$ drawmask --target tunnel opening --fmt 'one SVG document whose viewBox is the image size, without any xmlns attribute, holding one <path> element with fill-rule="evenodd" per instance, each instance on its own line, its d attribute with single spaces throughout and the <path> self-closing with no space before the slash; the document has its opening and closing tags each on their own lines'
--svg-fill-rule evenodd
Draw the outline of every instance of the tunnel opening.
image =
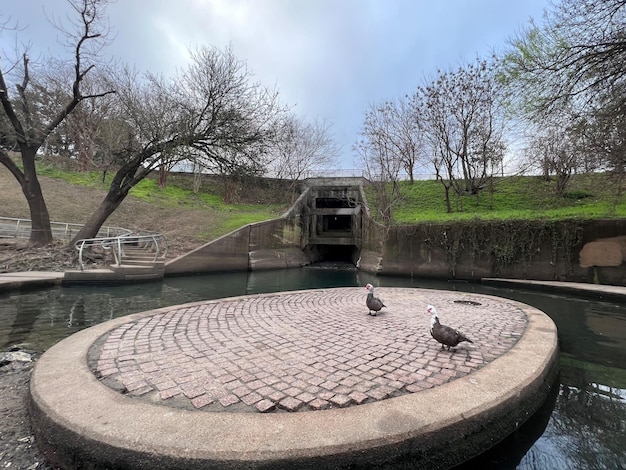
<svg viewBox="0 0 626 470">
<path fill-rule="evenodd" d="M 316 245 L 310 245 L 307 250 L 311 259 L 313 264 L 321 264 L 328 265 L 330 264 L 355 266 L 359 253 L 358 247 L 354 245 L 342 245 L 318 244 Z"/>
<path fill-rule="evenodd" d="M 356 205 L 356 201 L 351 198 L 322 197 L 317 197 L 315 200 L 315 207 L 321 209 L 350 208 L 354 208 Z"/>
<path fill-rule="evenodd" d="M 322 215 L 322 232 L 333 232 L 352 233 L 352 215 L 336 215 Z"/>
</svg>

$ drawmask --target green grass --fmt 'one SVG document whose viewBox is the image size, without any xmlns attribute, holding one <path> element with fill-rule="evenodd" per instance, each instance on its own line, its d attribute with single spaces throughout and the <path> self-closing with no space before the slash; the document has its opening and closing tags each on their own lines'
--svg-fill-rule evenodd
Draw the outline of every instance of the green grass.
<svg viewBox="0 0 626 470">
<path fill-rule="evenodd" d="M 73 184 L 91 187 L 106 189 L 111 181 L 112 175 L 108 176 L 105 182 L 102 181 L 102 172 L 97 172 L 93 171 L 87 172 L 77 172 L 67 171 L 50 164 L 40 163 L 37 168 L 37 172 L 39 176 L 43 176 L 61 179 Z"/>
<path fill-rule="evenodd" d="M 248 212 L 243 212 L 229 213 L 225 216 L 220 224 L 213 230 L 201 233 L 200 236 L 203 239 L 208 241 L 231 232 L 244 226 L 253 223 L 268 220 L 276 217 L 280 214 L 276 212 L 253 208 Z"/>
<path fill-rule="evenodd" d="M 480 219 L 487 220 L 584 218 L 588 219 L 626 217 L 626 196 L 616 197 L 617 191 L 614 183 L 602 174 L 576 175 L 564 197 L 555 197 L 554 181 L 543 181 L 541 177 L 523 176 L 496 179 L 492 187 L 487 186 L 477 195 L 469 195 L 457 196 L 451 192 L 452 213 L 448 213 L 446 209 L 444 186 L 440 182 L 432 180 L 424 181 L 415 181 L 412 186 L 407 182 L 401 182 L 401 201 L 393 210 L 394 223 L 405 224 L 424 222 L 439 222 Z"/>
<path fill-rule="evenodd" d="M 248 203 L 236 204 L 229 204 L 224 202 L 223 195 L 218 193 L 218 189 L 215 184 L 207 184 L 209 192 L 202 190 L 195 193 L 179 178 L 172 178 L 165 188 L 160 188 L 156 180 L 151 178 L 145 178 L 132 188 L 129 195 L 149 203 L 169 207 L 179 207 L 187 209 L 204 209 L 209 208 L 220 213 L 221 220 L 216 229 L 202 234 L 203 238 L 209 240 L 225 234 L 251 223 L 272 219 L 283 213 L 285 209 L 285 204 L 252 204 Z M 40 165 L 38 172 L 42 176 L 61 179 L 73 184 L 102 189 L 107 192 L 113 175 L 109 173 L 103 183 L 102 172 L 97 171 L 81 172 L 66 171 L 52 165 Z"/>
<path fill-rule="evenodd" d="M 563 197 L 555 197 L 555 181 L 545 181 L 539 176 L 523 176 L 496 178 L 477 195 L 458 196 L 451 191 L 452 212 L 447 212 L 443 185 L 436 180 L 415 181 L 412 185 L 407 181 L 400 182 L 402 200 L 393 208 L 393 223 L 398 224 L 411 224 L 425 222 L 441 222 L 471 220 L 530 220 L 543 219 L 550 220 L 578 218 L 583 219 L 616 218 L 626 217 L 626 196 L 619 196 L 615 181 L 604 174 L 574 175 L 566 193 Z M 174 176 L 168 180 L 166 188 L 160 188 L 155 179 L 147 178 L 138 183 L 130 192 L 132 196 L 147 202 L 173 207 L 182 207 L 192 209 L 210 208 L 223 214 L 219 230 L 207 233 L 207 237 L 218 236 L 250 223 L 266 220 L 280 215 L 285 209 L 285 204 L 229 204 L 224 201 L 223 188 L 214 182 L 206 183 L 199 192 L 195 193 L 190 189 L 190 179 Z M 71 183 L 108 190 L 112 173 L 102 182 L 102 172 L 81 172 L 65 171 L 53 165 L 39 165 L 40 175 L 63 179 Z M 366 191 L 373 214 L 377 214 L 374 190 L 370 187 Z"/>
</svg>

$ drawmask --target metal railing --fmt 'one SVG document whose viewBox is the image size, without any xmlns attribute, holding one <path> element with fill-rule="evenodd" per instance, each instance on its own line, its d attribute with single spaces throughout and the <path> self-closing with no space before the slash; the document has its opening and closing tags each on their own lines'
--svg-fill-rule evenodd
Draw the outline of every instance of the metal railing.
<svg viewBox="0 0 626 470">
<path fill-rule="evenodd" d="M 0 217 L 0 238 L 29 238 L 32 227 L 31 219 L 26 219 L 6 217 Z M 54 222 L 50 222 L 51 226 L 53 238 L 59 239 L 63 238 L 70 239 L 84 226 L 81 224 L 77 224 Z M 132 233 L 130 230 L 119 227 L 114 227 L 104 226 L 98 232 L 97 237 L 113 237 L 127 235 Z"/>
<path fill-rule="evenodd" d="M 105 266 L 108 255 L 112 254 L 113 262 L 121 265 L 126 247 L 141 247 L 143 252 L 152 255 L 150 262 L 155 262 L 160 258 L 164 258 L 167 253 L 167 244 L 164 234 L 146 232 L 134 233 L 130 230 L 122 227 L 105 226 L 100 229 L 95 238 L 78 240 L 74 245 L 78 253 L 78 261 L 81 271 L 85 268 L 84 256 L 88 250 L 92 255 L 103 257 Z M 29 238 L 32 228 L 31 219 L 0 217 L 0 238 Z M 84 225 L 78 224 L 51 222 L 53 238 L 58 239 L 66 238 L 70 240 Z"/>
<path fill-rule="evenodd" d="M 75 248 L 78 253 L 78 260 L 81 271 L 85 269 L 84 257 L 87 250 L 101 251 L 101 254 L 106 258 L 108 253 L 112 254 L 114 264 L 121 265 L 127 248 L 130 247 L 141 247 L 143 252 L 148 253 L 152 255 L 150 261 L 153 263 L 166 256 L 167 252 L 167 246 L 165 236 L 157 233 L 149 234 L 136 234 L 130 233 L 125 235 L 114 237 L 102 237 L 80 240 L 75 243 Z"/>
</svg>

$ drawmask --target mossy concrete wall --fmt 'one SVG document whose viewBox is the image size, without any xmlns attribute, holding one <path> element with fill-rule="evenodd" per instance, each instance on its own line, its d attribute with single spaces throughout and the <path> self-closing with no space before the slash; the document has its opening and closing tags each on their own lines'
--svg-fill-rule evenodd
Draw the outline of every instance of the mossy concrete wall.
<svg viewBox="0 0 626 470">
<path fill-rule="evenodd" d="M 626 285 L 626 220 L 619 219 L 588 221 L 480 221 L 384 227 L 370 220 L 368 223 L 359 265 L 360 269 L 381 274 L 436 278 L 478 280 L 484 277 L 500 277 L 518 279 L 553 280 L 622 285 Z"/>
</svg>

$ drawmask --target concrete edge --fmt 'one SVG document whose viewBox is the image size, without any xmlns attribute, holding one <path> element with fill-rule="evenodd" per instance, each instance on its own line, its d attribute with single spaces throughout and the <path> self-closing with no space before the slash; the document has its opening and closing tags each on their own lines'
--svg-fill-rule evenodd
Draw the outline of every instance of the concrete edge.
<svg viewBox="0 0 626 470">
<path fill-rule="evenodd" d="M 0 273 L 0 293 L 2 293 L 17 290 L 36 289 L 61 285 L 62 281 L 64 277 L 64 273 L 60 272 L 43 272 L 35 271 L 33 272 L 5 273 Z"/>
<path fill-rule="evenodd" d="M 258 468 L 291 468 L 296 462 L 299 468 L 317 468 L 328 465 L 338 468 L 356 463 L 368 464 L 413 459 L 430 462 L 433 468 L 445 468 L 468 459 L 494 445 L 519 426 L 543 404 L 558 370 L 558 341 L 556 327 L 550 318 L 539 310 L 512 300 L 526 313 L 529 323 L 525 333 L 510 351 L 478 371 L 433 389 L 368 404 L 346 408 L 309 412 L 268 414 L 242 413 L 214 413 L 183 410 L 145 403 L 120 394 L 101 384 L 87 367 L 87 354 L 94 341 L 119 325 L 161 312 L 170 311 L 171 307 L 144 312 L 112 320 L 81 331 L 53 346 L 37 362 L 31 378 L 30 399 L 31 416 L 39 445 L 52 462 L 61 465 L 89 464 L 85 468 L 116 466 L 139 468 Z M 458 442 L 460 446 L 452 456 L 450 450 Z M 237 297 L 207 302 L 234 301 Z M 71 399 L 64 391 L 75 390 Z M 184 304 L 190 306 L 208 302 Z"/>
<path fill-rule="evenodd" d="M 488 286 L 492 286 L 512 288 L 516 289 L 523 288 L 539 291 L 566 294 L 572 294 L 580 297 L 606 299 L 614 301 L 622 302 L 626 301 L 626 287 L 610 285 L 598 284 L 578 283 L 566 281 L 541 281 L 521 279 L 489 278 L 481 278 L 481 284 Z"/>
</svg>

